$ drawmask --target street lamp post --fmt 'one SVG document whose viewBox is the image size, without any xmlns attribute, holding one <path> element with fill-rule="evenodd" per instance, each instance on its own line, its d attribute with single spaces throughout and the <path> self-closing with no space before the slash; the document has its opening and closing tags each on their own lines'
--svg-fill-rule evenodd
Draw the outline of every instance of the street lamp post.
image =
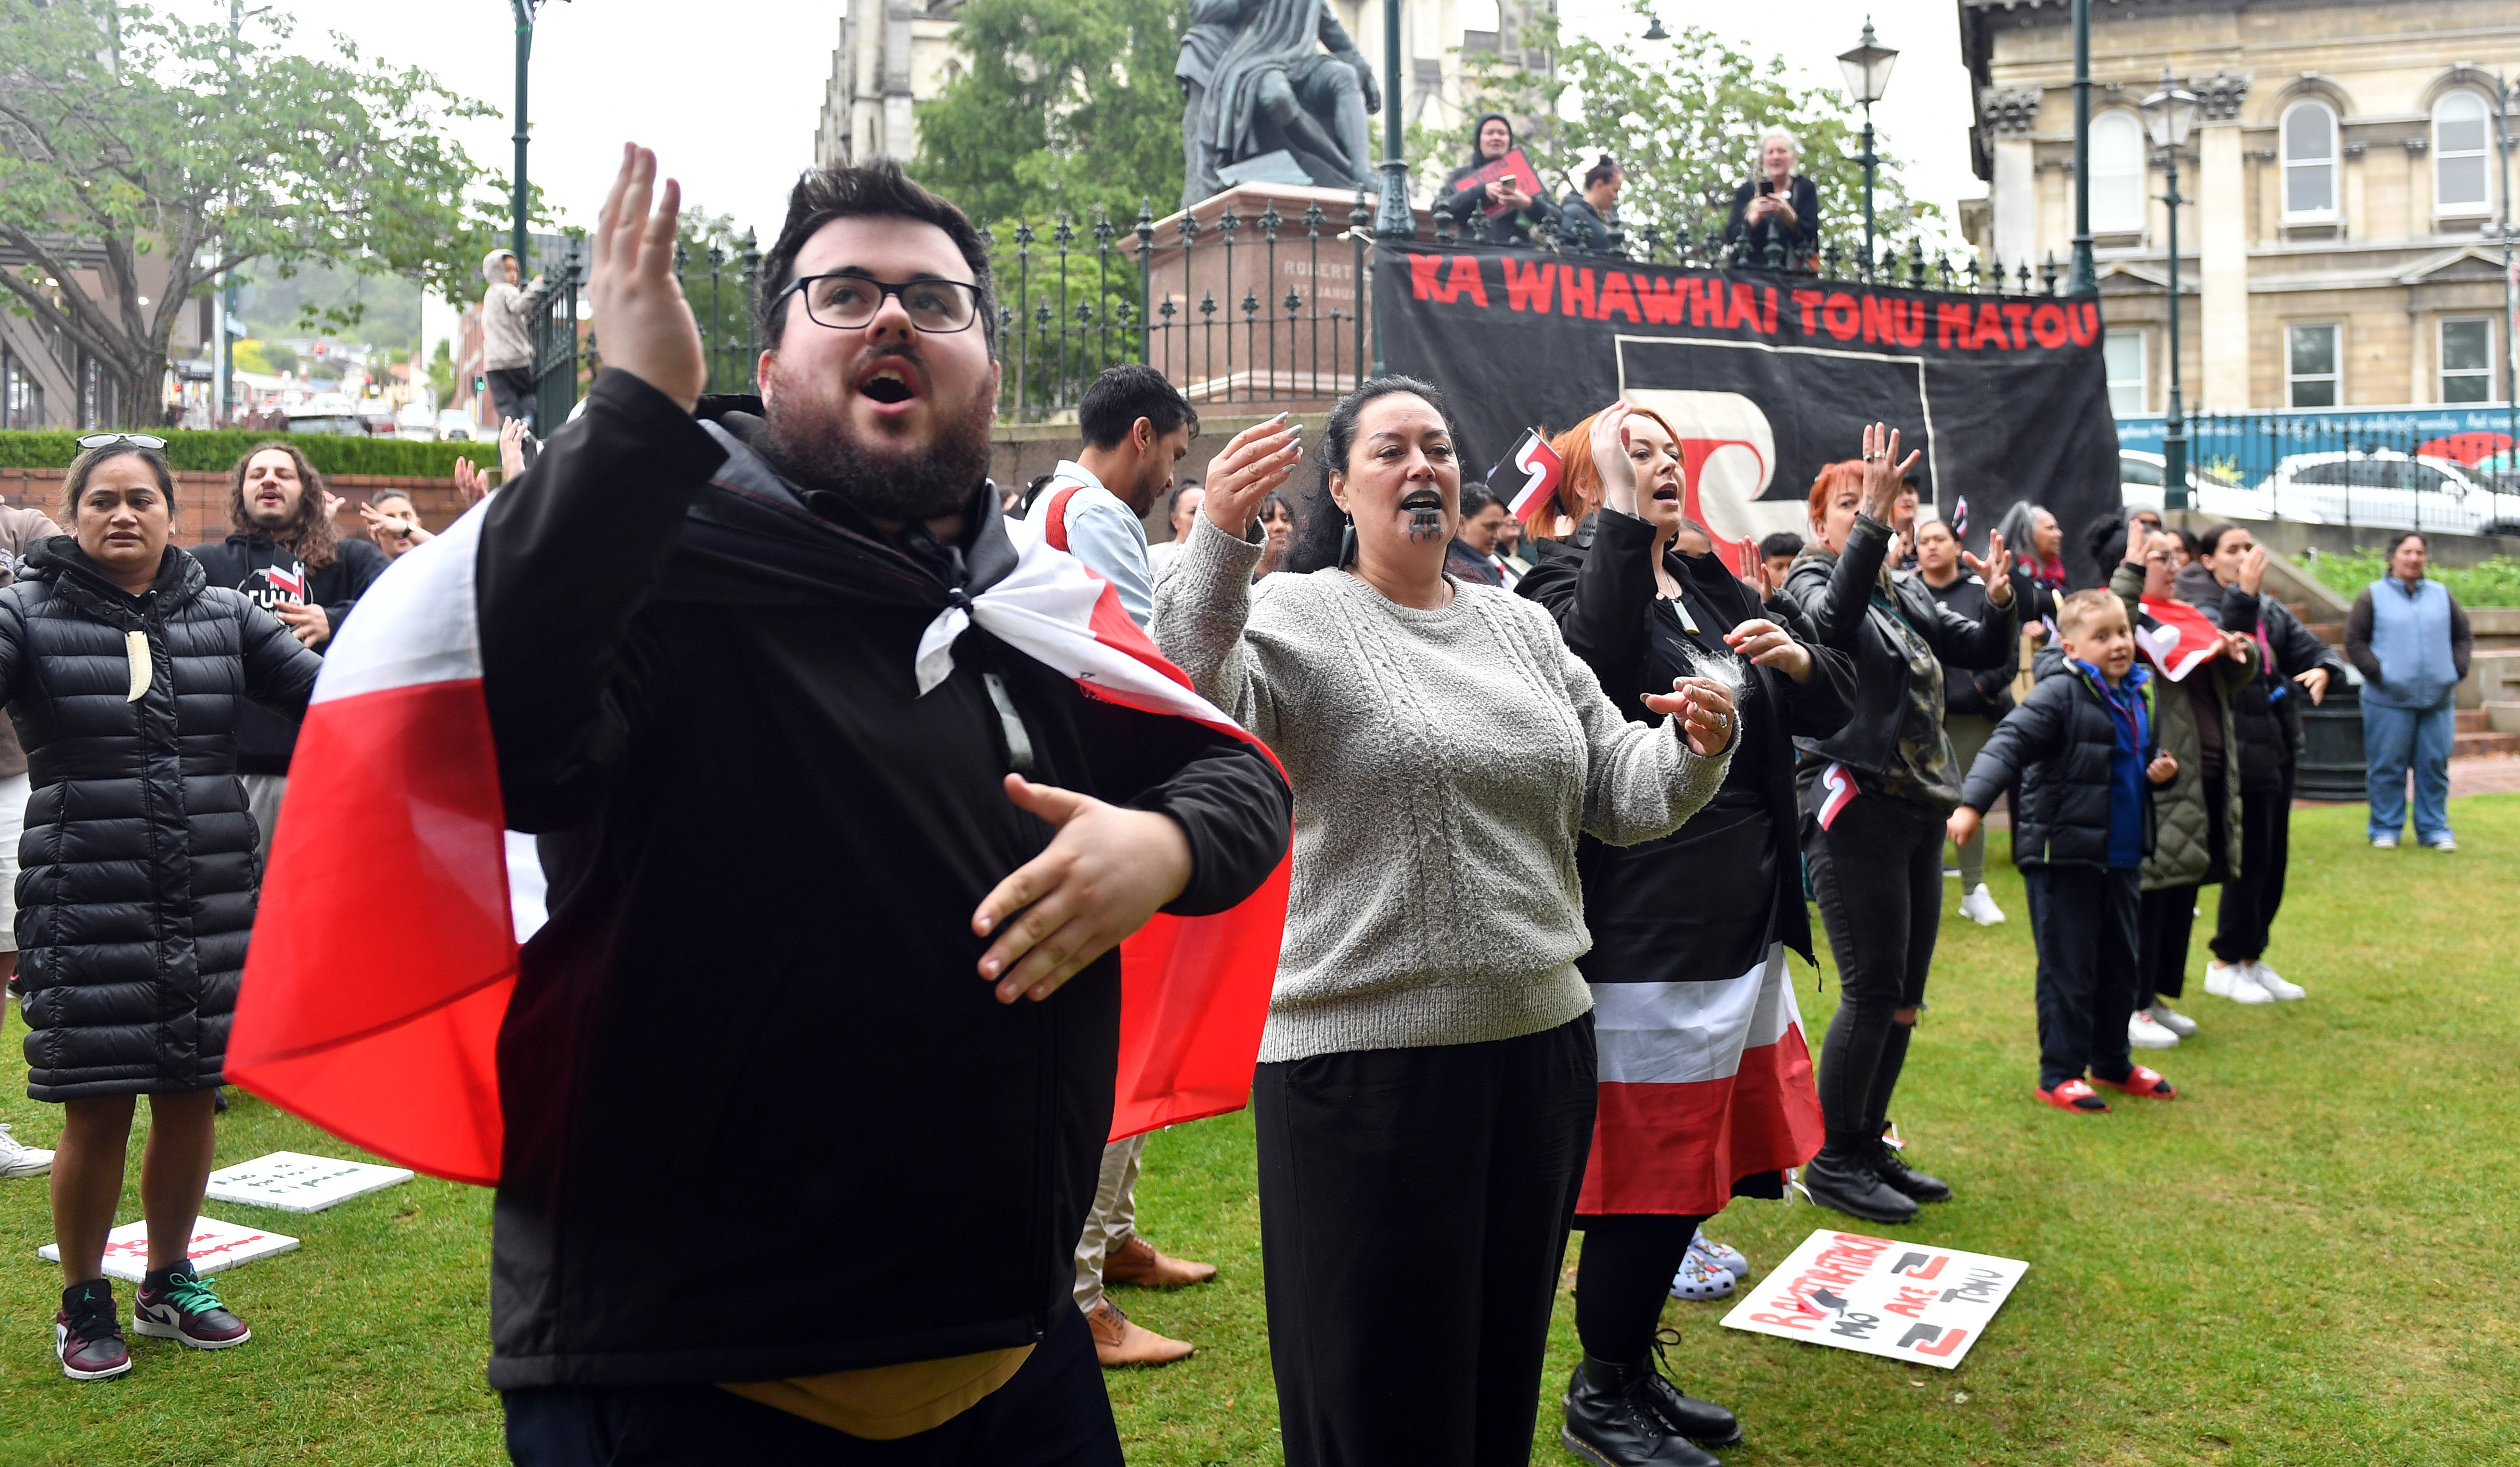
<svg viewBox="0 0 2520 1467">
<path fill-rule="evenodd" d="M 1837 57 L 1852 98 L 1864 109 L 1863 149 L 1858 160 L 1864 168 L 1865 274 L 1868 280 L 1875 254 L 1874 192 L 1878 157 L 1874 150 L 1875 135 L 1869 108 L 1884 95 L 1899 52 L 1877 44 L 1871 21 L 1868 15 L 1859 46 Z"/>
<path fill-rule="evenodd" d="M 233 270 L 225 272 L 216 299 L 215 373 L 215 415 L 212 427 L 227 427 L 234 398 L 233 376 L 233 335 L 230 327 L 237 305 L 237 283 Z M 243 0 L 231 0 L 229 22 L 233 58 L 233 43 L 240 38 L 244 20 L 268 13 L 268 6 L 247 11 Z"/>
<path fill-rule="evenodd" d="M 1383 0 L 1383 81 L 1384 138 L 1380 193 L 1372 233 L 1376 239 L 1413 240 L 1416 232 L 1414 212 L 1410 204 L 1401 98 L 1401 0 Z M 1375 289 L 1372 374 L 1383 375 L 1386 315 L 1381 306 L 1381 290 Z"/>
<path fill-rule="evenodd" d="M 2090 72 L 2090 0 L 2072 0 L 2072 21 L 2074 55 L 2074 168 L 2075 229 L 2067 287 L 2068 294 L 2094 293 L 2097 288 L 2089 204 L 2089 134 L 2092 80 Z"/>
<path fill-rule="evenodd" d="M 536 10 L 541 0 L 511 0 L 516 23 L 514 132 L 514 165 L 511 248 L 518 258 L 520 275 L 531 272 L 527 246 L 528 209 L 527 157 L 528 144 L 527 115 L 529 63 Z"/>
<path fill-rule="evenodd" d="M 2168 511 L 2188 509 L 2187 452 L 2188 444 L 2181 388 L 2181 311 L 2178 209 L 2185 201 L 2179 193 L 2177 161 L 2198 113 L 2198 98 L 2178 86 L 2166 63 L 2158 91 L 2140 104 L 2148 132 L 2154 144 L 2164 150 L 2167 191 L 2162 200 L 2168 209 L 2168 324 L 2170 378 L 2164 439 L 2164 506 Z"/>
</svg>

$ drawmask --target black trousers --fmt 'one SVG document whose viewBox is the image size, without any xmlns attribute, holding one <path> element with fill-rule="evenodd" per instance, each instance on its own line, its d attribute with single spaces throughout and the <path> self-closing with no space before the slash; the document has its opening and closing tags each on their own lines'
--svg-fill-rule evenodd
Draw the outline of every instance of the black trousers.
<svg viewBox="0 0 2520 1467">
<path fill-rule="evenodd" d="M 1594 1024 L 1589 1014 L 1552 1030 L 1503 1042 L 1330 1054 L 1259 1065 L 1253 1088 L 1268 1325 L 1286 1467 L 1522 1467 L 1529 1459 L 1549 1323 L 1598 1104 Z"/>
<path fill-rule="evenodd" d="M 532 425 L 537 397 L 533 373 L 527 367 L 493 370 L 484 374 L 496 410 L 502 419 L 520 419 Z"/>
<path fill-rule="evenodd" d="M 2039 962 L 2036 995 L 2041 1052 L 2041 1088 L 2048 1089 L 2090 1071 L 2099 1079 L 2123 1080 L 2132 1066 L 2128 1023 L 2134 1008 L 2141 873 L 2136 868 L 2106 870 L 2089 867 L 2045 865 L 2022 867 Z"/>
<path fill-rule="evenodd" d="M 1579 1220 L 1585 1235 L 1579 1258 L 1576 1287 L 1576 1330 L 1586 1356 L 1618 1365 L 1634 1365 L 1647 1357 L 1674 1278 L 1704 1217 L 1684 1215 L 1597 1215 Z"/>
<path fill-rule="evenodd" d="M 2288 833 L 2294 776 L 2288 767 L 2279 790 L 2242 792 L 2242 869 L 2238 878 L 2224 883 L 2212 950 L 2217 957 L 2228 963 L 2262 958 L 2283 895 L 2288 856 Z"/>
<path fill-rule="evenodd" d="M 893 1441 L 866 1441 L 707 1385 L 531 1388 L 504 1392 L 507 1450 L 518 1467 L 1120 1467 L 1124 1458 L 1089 1330 L 1079 1311 L 1055 1309 L 1050 1332 L 1013 1377 L 971 1408 L 931 1431 Z"/>
<path fill-rule="evenodd" d="M 2149 1008 L 2156 1000 L 2177 999 L 2182 996 L 2185 963 L 2190 944 L 2195 909 L 2202 888 L 2196 884 L 2147 890 L 2140 893 L 2138 941 L 2138 955 L 2134 1008 Z"/>
<path fill-rule="evenodd" d="M 1892 1013 L 1921 1005 L 1939 927 L 1945 823 L 1930 811 L 1867 792 L 1850 801 L 1827 830 L 1805 819 L 1805 851 L 1812 883 L 1839 977 L 1840 1001 L 1826 1035 L 1817 1080 L 1830 1148 L 1868 1143 L 1880 1135 L 1913 1028 L 1894 1022 Z"/>
</svg>

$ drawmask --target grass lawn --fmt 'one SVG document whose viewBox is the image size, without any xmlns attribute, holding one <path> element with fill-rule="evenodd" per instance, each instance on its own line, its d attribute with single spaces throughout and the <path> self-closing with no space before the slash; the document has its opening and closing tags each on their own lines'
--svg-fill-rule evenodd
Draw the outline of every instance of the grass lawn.
<svg viewBox="0 0 2520 1467">
<path fill-rule="evenodd" d="M 2011 922 L 1983 930 L 1947 916 L 1936 980 L 1896 1112 L 1919 1165 L 1952 1180 L 1961 1195 L 1892 1234 L 2032 1262 L 2029 1274 L 1961 1369 L 1944 1371 L 1717 1328 L 1723 1306 L 1671 1305 L 1675 1376 L 1743 1415 L 1749 1439 L 1723 1454 L 1732 1464 L 2461 1464 L 2512 1460 L 2509 1391 L 2520 1375 L 2520 1311 L 2509 1287 L 2520 1218 L 2514 1187 L 2510 1073 L 2519 1048 L 2520 794 L 2454 801 L 2461 853 L 2365 849 L 2360 806 L 2297 813 L 2288 899 L 2270 958 L 2311 1000 L 2250 1009 L 2188 993 L 2205 1033 L 2151 1061 L 2186 1092 L 2169 1105 L 2119 1098 L 2110 1116 L 2070 1117 L 2036 1104 L 2030 941 L 2017 875 L 2000 864 L 1990 879 Z M 61 1378 L 49 1348 L 60 1274 L 33 1255 L 51 1233 L 41 1182 L 0 1181 L 0 1463 L 502 1462 L 496 1400 L 484 1387 L 488 1194 L 425 1179 L 305 1218 L 231 1206 L 212 1213 L 302 1236 L 303 1250 L 225 1274 L 222 1286 L 258 1331 L 246 1349 L 211 1355 L 134 1338 L 137 1369 L 117 1383 L 80 1386 Z M 1165 1133 L 1150 1144 L 1140 1200 L 1143 1229 L 1168 1251 L 1220 1264 L 1220 1282 L 1183 1295 L 1121 1294 L 1140 1320 L 1200 1346 L 1189 1363 L 1108 1377 L 1132 1462 L 1172 1466 L 1277 1461 L 1275 1399 L 1268 1367 L 1249 1124 L 1238 1115 Z M 1711 1229 L 1750 1254 L 1757 1276 L 1832 1213 L 1741 1201 Z M 221 1123 L 221 1165 L 283 1148 L 342 1155 L 345 1148 L 247 1097 Z M 58 1111 L 25 1101 L 14 1005 L 0 1051 L 0 1117 L 35 1145 L 57 1134 Z M 1534 1461 L 1558 1463 L 1553 1402 L 1576 1356 L 1570 1297 L 1560 1297 Z M 1807 1025 L 1822 1031 L 1835 995 L 1798 983 Z M 121 1217 L 137 1217 L 137 1150 Z M 2201 976 L 2211 899 L 2190 970 Z"/>
</svg>

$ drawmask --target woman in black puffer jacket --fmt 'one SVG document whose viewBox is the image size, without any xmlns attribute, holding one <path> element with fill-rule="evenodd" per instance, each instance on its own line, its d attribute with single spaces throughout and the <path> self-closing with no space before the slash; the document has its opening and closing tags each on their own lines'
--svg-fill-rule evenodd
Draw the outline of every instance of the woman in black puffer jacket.
<svg viewBox="0 0 2520 1467">
<path fill-rule="evenodd" d="M 194 558 L 171 547 L 173 475 L 155 449 L 122 437 L 83 454 L 67 476 L 63 505 L 74 532 L 34 546 L 19 583 L 0 593 L 0 691 L 30 760 L 32 790 L 21 851 L 18 915 L 30 1098 L 65 1104 L 68 1114 L 54 1164 L 54 1222 L 67 1283 L 56 1350 L 72 1379 L 105 1379 L 130 1368 L 101 1259 L 120 1190 L 135 1095 L 152 1096 L 152 1123 L 141 1182 L 151 1249 L 133 1325 L 198 1348 L 225 1348 L 245 1341 L 245 1327 L 193 1273 L 185 1250 L 210 1168 L 212 1106 L 259 886 L 256 831 L 237 772 L 236 730 L 247 697 L 292 718 L 302 713 L 322 662 L 274 618 L 232 590 L 210 587 Z"/>
</svg>

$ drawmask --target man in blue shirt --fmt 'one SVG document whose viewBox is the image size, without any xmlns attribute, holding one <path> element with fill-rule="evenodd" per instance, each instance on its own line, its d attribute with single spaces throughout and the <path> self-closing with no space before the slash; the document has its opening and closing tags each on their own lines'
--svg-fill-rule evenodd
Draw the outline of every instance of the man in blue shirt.
<svg viewBox="0 0 2520 1467">
<path fill-rule="evenodd" d="M 1113 587 L 1130 618 L 1143 628 L 1150 618 L 1153 575 L 1143 519 L 1172 489 L 1175 468 L 1199 431 L 1196 415 L 1180 390 L 1155 369 L 1139 363 L 1105 369 L 1088 388 L 1079 408 L 1079 426 L 1085 443 L 1074 461 L 1061 460 L 1031 501 L 1024 517 L 1054 548 L 1067 551 Z"/>
</svg>

